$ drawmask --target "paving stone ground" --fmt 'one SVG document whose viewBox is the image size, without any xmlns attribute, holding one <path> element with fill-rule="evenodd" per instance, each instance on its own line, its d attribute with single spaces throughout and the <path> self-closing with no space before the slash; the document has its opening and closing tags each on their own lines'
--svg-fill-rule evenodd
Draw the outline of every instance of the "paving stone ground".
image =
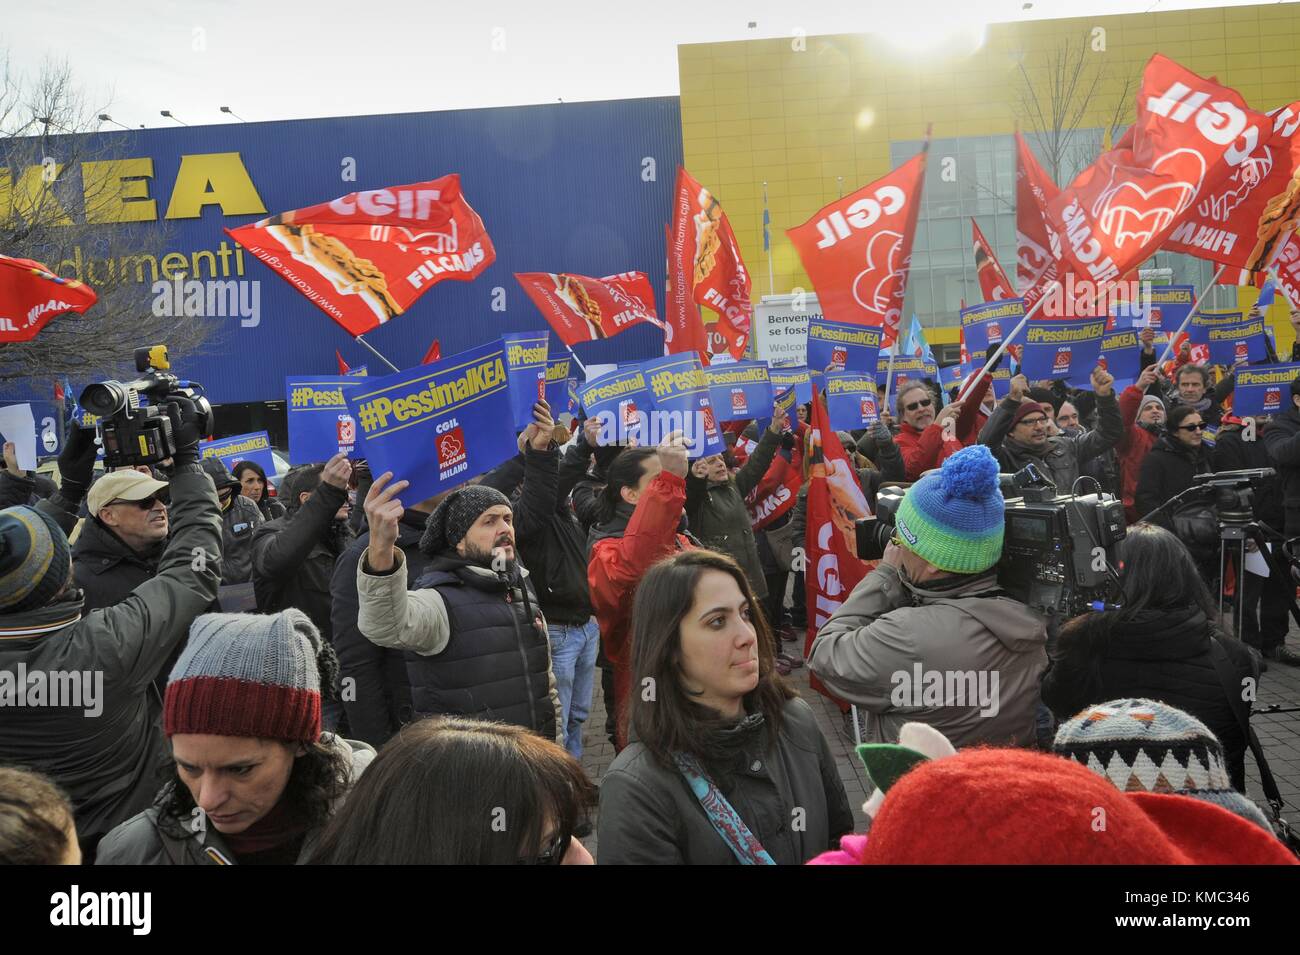
<svg viewBox="0 0 1300 955">
<path fill-rule="evenodd" d="M 1286 814 L 1293 824 L 1300 823 L 1300 712 L 1268 712 L 1270 705 L 1300 710 L 1300 668 L 1272 663 L 1262 676 L 1252 721 L 1286 807 Z M 811 705 L 834 755 L 860 830 L 866 825 L 861 810 L 871 787 L 855 754 L 849 728 L 834 703 L 809 688 L 807 666 L 791 672 L 789 679 Z M 590 778 L 598 783 L 614 758 L 614 750 L 604 733 L 606 711 L 597 672 L 591 715 L 585 726 L 583 764 Z M 1264 808 L 1265 803 L 1254 758 L 1247 752 L 1248 795 Z M 1300 651 L 1300 632 L 1293 623 L 1288 644 Z M 597 847 L 595 832 L 582 842 L 595 855 Z"/>
</svg>

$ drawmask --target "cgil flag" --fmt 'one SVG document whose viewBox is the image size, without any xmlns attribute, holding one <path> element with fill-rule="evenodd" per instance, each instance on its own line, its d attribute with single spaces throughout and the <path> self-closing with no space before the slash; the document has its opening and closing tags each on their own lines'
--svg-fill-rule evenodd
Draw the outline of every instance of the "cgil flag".
<svg viewBox="0 0 1300 955">
<path fill-rule="evenodd" d="M 1052 245 L 1045 219 L 1047 204 L 1056 198 L 1060 190 L 1039 163 L 1022 135 L 1017 131 L 1015 135 L 1017 153 L 1016 186 L 1017 292 L 1025 298 L 1027 308 L 1031 308 L 1046 288 L 1057 276 L 1058 266 L 1051 252 Z"/>
<path fill-rule="evenodd" d="M 929 139 L 921 152 L 888 175 L 822 208 L 806 224 L 786 230 L 817 292 L 824 315 L 832 321 L 846 324 L 873 325 L 882 328 L 881 347 L 891 346 L 898 337 L 925 172 Z"/>
<path fill-rule="evenodd" d="M 720 352 L 710 349 L 710 340 L 696 306 L 704 306 L 719 315 L 713 330 L 731 358 L 738 360 L 747 352 L 752 322 L 751 282 L 730 224 L 718 200 L 679 165 L 674 196 L 673 218 L 669 233 L 668 251 L 670 290 L 665 326 L 665 354 L 697 352 L 702 356 Z"/>
<path fill-rule="evenodd" d="M 61 278 L 37 261 L 0 255 L 0 343 L 30 341 L 54 318 L 69 313 L 83 314 L 97 302 L 97 294 L 91 287 L 76 280 Z"/>
<path fill-rule="evenodd" d="M 404 313 L 427 290 L 444 279 L 471 281 L 495 261 L 495 251 L 482 221 L 464 198 L 457 173 L 429 181 L 349 194 L 326 203 L 289 211 L 225 232 L 292 285 L 353 336 L 364 334 Z"/>
<path fill-rule="evenodd" d="M 975 219 L 971 217 L 975 265 L 981 290 L 985 302 L 1000 301 L 1016 297 L 1015 292 L 1005 272 L 998 261 L 992 247 L 987 240 Z"/>
<path fill-rule="evenodd" d="M 648 277 L 642 272 L 626 272 L 601 278 L 562 273 L 515 273 L 515 278 L 564 344 L 571 348 L 578 343 L 612 337 L 627 329 L 645 323 L 665 327 L 656 315 L 653 289 Z"/>
</svg>

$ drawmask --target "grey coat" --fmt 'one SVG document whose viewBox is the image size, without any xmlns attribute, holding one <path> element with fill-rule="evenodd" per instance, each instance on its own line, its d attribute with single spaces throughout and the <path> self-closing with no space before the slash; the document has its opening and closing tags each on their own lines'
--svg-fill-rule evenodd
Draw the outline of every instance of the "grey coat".
<svg viewBox="0 0 1300 955">
<path fill-rule="evenodd" d="M 909 583 L 894 566 L 882 563 L 864 578 L 822 628 L 812 644 L 808 665 L 833 693 L 867 711 L 871 741 L 894 743 L 904 722 L 924 722 L 939 730 L 958 748 L 984 743 L 994 745 L 1033 745 L 1041 680 L 1047 664 L 1045 620 L 1024 605 L 997 593 L 995 571 L 969 579 L 949 590 L 928 589 Z M 924 692 L 934 673 L 944 680 L 942 698 Z"/>
<path fill-rule="evenodd" d="M 800 864 L 829 849 L 838 848 L 840 837 L 852 831 L 853 817 L 833 756 L 809 705 L 797 697 L 785 703 L 783 725 L 775 746 L 769 749 L 769 729 L 760 718 L 745 721 L 737 730 L 736 759 L 731 767 L 706 767 L 721 791 L 777 864 Z M 712 826 L 701 805 L 678 770 L 663 766 L 640 741 L 633 740 L 616 758 L 601 781 L 598 827 L 599 864 L 738 864 L 732 852 Z"/>
<path fill-rule="evenodd" d="M 993 451 L 1003 472 L 1014 473 L 1032 462 L 1056 485 L 1060 493 L 1069 493 L 1081 472 L 1082 464 L 1105 453 L 1116 445 L 1124 435 L 1124 424 L 1121 418 L 1116 395 L 1096 396 L 1098 424 L 1096 429 L 1074 436 L 1061 434 L 1050 437 L 1042 450 L 1032 450 L 1010 439 L 1011 420 L 1020 403 L 1009 397 L 1000 402 L 979 434 L 979 441 Z"/>
</svg>

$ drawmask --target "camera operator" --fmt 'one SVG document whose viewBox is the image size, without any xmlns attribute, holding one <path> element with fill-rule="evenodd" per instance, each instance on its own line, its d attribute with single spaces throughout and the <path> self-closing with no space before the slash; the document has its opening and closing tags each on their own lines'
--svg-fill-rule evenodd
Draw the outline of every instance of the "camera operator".
<svg viewBox="0 0 1300 955">
<path fill-rule="evenodd" d="M 88 518 L 83 525 L 72 552 L 75 583 L 84 593 L 84 611 L 112 606 L 127 598 L 137 587 L 156 573 L 169 533 L 168 484 L 131 468 L 106 474 L 93 483 L 86 498 Z"/>
<path fill-rule="evenodd" d="M 1050 410 L 1036 402 L 1026 400 L 1030 385 L 1024 375 L 1018 375 L 1011 379 L 1009 396 L 1001 402 L 979 434 L 979 441 L 993 450 L 1002 471 L 1013 473 L 1032 463 L 1063 492 L 1069 492 L 1081 472 L 1082 463 L 1103 454 L 1115 446 L 1124 435 L 1116 397 L 1113 392 L 1113 377 L 1099 366 L 1091 372 L 1091 381 L 1096 397 L 1098 428 L 1078 435 L 1050 434 Z"/>
<path fill-rule="evenodd" d="M 154 574 L 114 607 L 83 612 L 82 597 L 73 580 L 71 553 L 65 533 L 75 524 L 77 509 L 90 483 L 95 458 L 94 429 L 74 428 L 59 459 L 62 482 L 60 491 L 36 508 L 20 506 L 0 510 L 0 627 L 10 639 L 0 640 L 0 668 L 15 686 L 19 673 L 82 674 L 76 684 L 102 688 L 83 693 L 82 706 L 15 705 L 11 695 L 0 719 L 0 762 L 13 762 L 46 774 L 70 794 L 76 811 L 76 824 L 86 861 L 91 861 L 99 840 L 108 830 L 148 807 L 157 791 L 160 768 L 171 762 L 160 723 L 160 707 L 148 689 L 159 669 L 185 639 L 192 621 L 215 600 L 220 578 L 221 519 L 214 487 L 197 462 L 203 415 L 189 399 L 170 396 L 166 402 L 175 412 L 171 518 L 172 535 Z"/>
<path fill-rule="evenodd" d="M 904 722 L 924 722 L 939 730 L 958 748 L 977 744 L 1034 745 L 1040 679 L 1047 665 L 1045 620 L 998 588 L 996 567 L 1002 551 L 1005 516 L 996 460 L 985 446 L 972 446 L 949 456 L 939 472 L 928 474 L 908 490 L 897 512 L 895 535 L 878 566 L 866 576 L 820 630 L 811 647 L 809 666 L 834 694 L 867 710 L 871 742 L 896 742 Z M 918 678 L 928 684 L 936 677 L 948 688 L 954 679 L 964 680 L 968 698 L 944 692 L 933 698 L 916 685 Z M 969 689 L 981 687 L 980 699 L 970 699 Z"/>
</svg>

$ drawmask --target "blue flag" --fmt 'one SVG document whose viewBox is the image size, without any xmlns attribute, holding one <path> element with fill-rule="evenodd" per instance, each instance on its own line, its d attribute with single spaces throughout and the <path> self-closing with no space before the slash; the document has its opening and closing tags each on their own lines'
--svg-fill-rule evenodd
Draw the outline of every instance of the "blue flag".
<svg viewBox="0 0 1300 955">
<path fill-rule="evenodd" d="M 1278 281 L 1276 275 L 1270 273 L 1260 291 L 1255 307 L 1264 310 L 1271 306 L 1275 300 Z"/>
<path fill-rule="evenodd" d="M 365 456 L 362 438 L 345 398 L 350 391 L 370 385 L 371 379 L 365 377 L 304 375 L 300 376 L 286 376 L 286 397 L 290 463 L 295 465 L 326 461 L 341 452 L 357 459 Z"/>
<path fill-rule="evenodd" d="M 506 358 L 507 344 L 496 340 L 427 365 L 385 377 L 360 380 L 365 387 L 349 390 L 346 401 L 360 425 L 373 474 L 392 471 L 396 479 L 410 481 L 410 485 L 400 496 L 404 504 L 417 503 L 483 473 L 518 453 L 514 429 L 501 426 L 513 416 Z"/>
</svg>

